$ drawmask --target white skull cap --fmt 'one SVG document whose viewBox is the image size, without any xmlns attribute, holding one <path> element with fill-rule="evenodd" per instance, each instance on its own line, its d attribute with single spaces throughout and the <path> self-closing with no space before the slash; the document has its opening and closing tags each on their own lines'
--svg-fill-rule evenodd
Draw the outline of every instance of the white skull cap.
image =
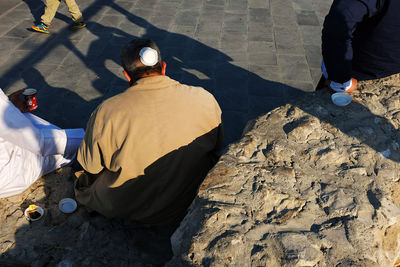
<svg viewBox="0 0 400 267">
<path fill-rule="evenodd" d="M 141 49 L 139 53 L 140 57 L 140 61 L 146 66 L 154 66 L 158 61 L 158 54 L 156 50 L 152 48 L 148 47 L 145 47 Z"/>
</svg>

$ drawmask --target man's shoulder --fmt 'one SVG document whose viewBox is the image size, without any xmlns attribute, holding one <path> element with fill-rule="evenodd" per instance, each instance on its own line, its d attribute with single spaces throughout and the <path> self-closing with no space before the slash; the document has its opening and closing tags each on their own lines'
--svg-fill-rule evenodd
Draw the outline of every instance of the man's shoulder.
<svg viewBox="0 0 400 267">
<path fill-rule="evenodd" d="M 179 85 L 178 85 L 180 89 L 184 92 L 185 92 L 188 97 L 201 97 L 205 99 L 214 99 L 214 97 L 210 92 L 203 88 L 204 87 L 190 85 L 178 82 Z"/>
<path fill-rule="evenodd" d="M 118 101 L 119 96 L 117 95 L 106 99 L 98 106 L 98 110 L 103 112 L 109 109 L 111 109 L 115 106 Z"/>
<path fill-rule="evenodd" d="M 126 98 L 126 97 L 124 94 L 124 92 L 121 93 L 106 99 L 97 107 L 96 112 L 98 116 L 100 115 L 104 115 L 110 113 L 117 112 L 120 108 L 120 107 L 124 106 L 124 103 L 123 103 Z"/>
</svg>

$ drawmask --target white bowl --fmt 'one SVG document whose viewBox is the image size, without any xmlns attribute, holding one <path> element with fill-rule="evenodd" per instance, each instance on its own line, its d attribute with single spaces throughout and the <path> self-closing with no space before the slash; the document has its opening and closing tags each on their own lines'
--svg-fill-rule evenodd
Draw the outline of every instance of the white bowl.
<svg viewBox="0 0 400 267">
<path fill-rule="evenodd" d="M 59 208 L 62 212 L 67 213 L 71 213 L 75 211 L 77 207 L 77 205 L 76 201 L 70 198 L 63 198 L 59 203 Z"/>
<path fill-rule="evenodd" d="M 331 98 L 334 104 L 338 106 L 345 106 L 352 102 L 352 98 L 349 94 L 341 92 L 336 93 L 332 94 Z"/>
<path fill-rule="evenodd" d="M 42 215 L 39 217 L 34 219 L 30 217 L 29 217 L 28 213 L 29 209 L 29 207 L 25 209 L 24 216 L 25 214 L 26 219 L 30 220 L 31 221 L 36 221 L 42 218 L 44 214 L 44 212 L 43 208 L 39 207 L 41 206 L 36 206 L 37 213 L 38 212 Z"/>
</svg>

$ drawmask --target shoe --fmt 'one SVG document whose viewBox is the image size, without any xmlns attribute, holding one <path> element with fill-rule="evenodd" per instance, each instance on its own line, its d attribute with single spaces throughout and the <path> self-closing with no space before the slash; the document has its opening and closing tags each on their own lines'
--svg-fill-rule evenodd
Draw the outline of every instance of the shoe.
<svg viewBox="0 0 400 267">
<path fill-rule="evenodd" d="M 353 91 L 358 88 L 357 87 L 358 82 L 356 79 L 352 78 L 348 82 L 342 83 L 338 83 L 331 81 L 329 81 L 329 88 L 333 90 L 331 91 L 338 92 L 342 92 L 349 93 Z M 351 87 L 348 87 L 349 86 Z"/>
<path fill-rule="evenodd" d="M 350 88 L 344 92 L 349 93 L 353 91 L 358 88 L 358 82 L 355 78 L 351 78 L 352 82 L 352 84 L 351 88 Z"/>
<path fill-rule="evenodd" d="M 83 28 L 87 26 L 83 21 L 79 22 L 73 22 L 75 23 L 68 28 L 71 30 L 77 30 Z"/>
<path fill-rule="evenodd" d="M 40 23 L 42 24 L 32 25 L 31 27 L 33 30 L 39 32 L 48 34 L 50 33 L 49 30 L 48 26 L 44 25 L 46 24 Z"/>
</svg>

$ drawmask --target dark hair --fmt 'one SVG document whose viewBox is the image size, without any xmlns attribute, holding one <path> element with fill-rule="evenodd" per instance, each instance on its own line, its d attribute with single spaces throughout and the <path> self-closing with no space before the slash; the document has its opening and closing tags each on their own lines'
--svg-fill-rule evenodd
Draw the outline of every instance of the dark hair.
<svg viewBox="0 0 400 267">
<path fill-rule="evenodd" d="M 122 48 L 120 55 L 120 58 L 122 66 L 132 79 L 134 81 L 138 80 L 145 74 L 157 73 L 161 74 L 162 70 L 162 63 L 160 51 L 157 45 L 152 40 L 148 39 L 134 39 Z M 140 61 L 139 51 L 144 47 L 148 47 L 152 48 L 156 50 L 158 54 L 158 62 L 153 66 L 138 66 L 138 62 Z"/>
</svg>

